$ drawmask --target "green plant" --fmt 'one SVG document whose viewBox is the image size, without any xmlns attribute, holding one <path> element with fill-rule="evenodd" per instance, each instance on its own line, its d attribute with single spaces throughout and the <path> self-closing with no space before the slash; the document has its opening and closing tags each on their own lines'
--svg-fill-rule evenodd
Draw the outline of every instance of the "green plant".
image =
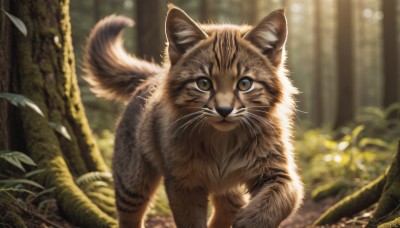
<svg viewBox="0 0 400 228">
<path fill-rule="evenodd" d="M 313 186 L 329 186 L 340 179 L 347 182 L 352 183 L 351 187 L 356 188 L 372 180 L 382 173 L 388 164 L 392 157 L 395 146 L 395 140 L 400 134 L 396 133 L 400 128 L 400 120 L 389 118 L 395 111 L 399 109 L 400 105 L 394 105 L 383 111 L 378 108 L 368 108 L 361 113 L 354 122 L 339 129 L 340 137 L 336 137 L 337 133 L 331 131 L 320 129 L 307 130 L 303 131 L 299 134 L 295 143 L 296 151 L 298 155 L 299 164 L 305 183 L 310 188 L 316 188 Z M 369 113 L 368 119 L 364 113 Z"/>
<path fill-rule="evenodd" d="M 20 152 L 14 151 L 0 151 L 0 158 L 13 166 L 18 168 L 19 172 L 12 172 L 8 175 L 1 175 L 0 180 L 0 211 L 7 211 L 4 213 L 0 213 L 0 220 L 5 221 L 2 225 L 12 224 L 14 225 L 19 224 L 18 227 L 24 227 L 25 225 L 20 216 L 21 213 L 27 213 L 31 215 L 39 217 L 43 219 L 41 215 L 35 213 L 29 210 L 28 211 L 29 205 L 34 204 L 44 205 L 43 202 L 51 200 L 54 200 L 51 195 L 54 190 L 53 188 L 49 189 L 45 189 L 42 185 L 31 179 L 34 176 L 44 171 L 45 170 L 34 170 L 27 173 L 22 163 L 32 166 L 36 166 L 36 163 L 28 156 Z M 47 207 L 40 208 L 47 211 Z"/>
<path fill-rule="evenodd" d="M 75 181 L 76 183 L 91 200 L 102 210 L 111 216 L 116 216 L 115 204 L 114 200 L 115 196 L 113 188 L 113 179 L 111 173 L 105 172 L 90 172 L 78 177 Z"/>
</svg>

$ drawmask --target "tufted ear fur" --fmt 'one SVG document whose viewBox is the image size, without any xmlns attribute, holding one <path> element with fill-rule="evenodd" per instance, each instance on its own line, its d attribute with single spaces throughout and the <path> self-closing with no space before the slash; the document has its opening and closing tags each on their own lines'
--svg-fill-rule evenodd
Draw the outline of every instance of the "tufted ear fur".
<svg viewBox="0 0 400 228">
<path fill-rule="evenodd" d="M 273 12 L 267 16 L 255 27 L 251 30 L 245 34 L 243 38 L 247 40 L 257 47 L 262 53 L 269 58 L 271 62 L 274 66 L 278 66 L 282 61 L 282 54 L 284 46 L 287 36 L 287 23 L 286 18 L 284 14 L 284 10 L 278 10 Z"/>
<path fill-rule="evenodd" d="M 208 37 L 206 33 L 182 10 L 174 6 L 170 6 L 169 9 L 166 20 L 166 34 L 168 42 L 168 52 L 171 63 L 173 65 L 178 61 L 185 52 L 194 46 L 203 39 Z"/>
</svg>

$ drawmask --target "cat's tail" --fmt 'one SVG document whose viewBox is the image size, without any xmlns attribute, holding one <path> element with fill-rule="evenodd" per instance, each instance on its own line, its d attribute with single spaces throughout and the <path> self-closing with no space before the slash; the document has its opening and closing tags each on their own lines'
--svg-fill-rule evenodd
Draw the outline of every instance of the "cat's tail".
<svg viewBox="0 0 400 228">
<path fill-rule="evenodd" d="M 161 67 L 154 63 L 141 60 L 128 54 L 123 47 L 123 42 L 121 37 L 121 33 L 124 28 L 133 26 L 134 22 L 128 18 L 121 16 L 117 16 L 113 15 L 105 18 L 97 23 L 93 29 L 88 39 L 84 57 L 84 68 L 87 73 L 85 80 L 90 84 L 92 91 L 97 95 L 112 100 L 123 101 L 127 101 L 131 95 L 140 84 L 148 79 L 157 75 L 162 71 Z"/>
</svg>

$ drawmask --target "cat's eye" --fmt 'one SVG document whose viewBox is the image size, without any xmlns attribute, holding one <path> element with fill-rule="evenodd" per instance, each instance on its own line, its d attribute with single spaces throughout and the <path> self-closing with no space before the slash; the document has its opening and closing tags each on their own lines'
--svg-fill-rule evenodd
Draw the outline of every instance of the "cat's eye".
<svg viewBox="0 0 400 228">
<path fill-rule="evenodd" d="M 209 91 L 212 87 L 212 84 L 210 80 L 204 77 L 203 77 L 201 78 L 200 78 L 196 81 L 197 87 L 201 90 L 205 91 Z"/>
<path fill-rule="evenodd" d="M 252 79 L 246 77 L 242 79 L 238 82 L 237 86 L 238 90 L 243 91 L 247 91 L 251 89 L 253 84 L 253 83 Z"/>
</svg>

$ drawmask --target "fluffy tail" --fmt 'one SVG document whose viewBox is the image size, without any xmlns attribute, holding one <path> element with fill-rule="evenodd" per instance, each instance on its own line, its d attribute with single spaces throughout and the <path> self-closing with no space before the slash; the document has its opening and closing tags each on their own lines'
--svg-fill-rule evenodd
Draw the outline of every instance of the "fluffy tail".
<svg viewBox="0 0 400 228">
<path fill-rule="evenodd" d="M 105 18 L 96 24 L 89 37 L 85 51 L 84 62 L 84 67 L 87 73 L 85 79 L 90 85 L 93 92 L 100 96 L 111 100 L 126 101 L 140 84 L 150 77 L 154 77 L 162 71 L 161 67 L 156 64 L 138 59 L 126 53 L 121 36 L 121 32 L 124 28 L 133 26 L 134 22 L 128 18 L 114 15 Z"/>
</svg>

